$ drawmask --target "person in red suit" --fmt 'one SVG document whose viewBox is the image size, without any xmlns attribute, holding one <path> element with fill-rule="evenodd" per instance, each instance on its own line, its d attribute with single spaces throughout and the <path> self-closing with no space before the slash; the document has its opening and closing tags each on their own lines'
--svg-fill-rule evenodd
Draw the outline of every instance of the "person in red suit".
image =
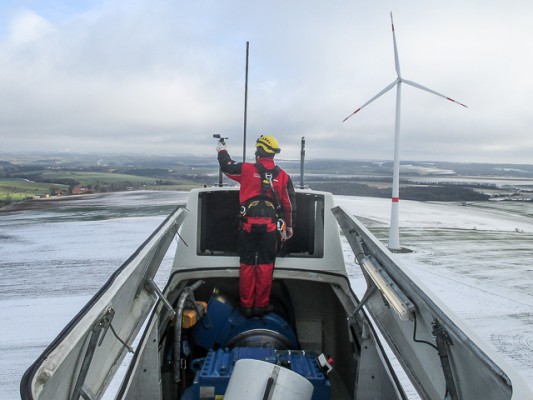
<svg viewBox="0 0 533 400">
<path fill-rule="evenodd" d="M 287 240 L 292 237 L 296 208 L 294 187 L 290 176 L 274 162 L 274 156 L 282 151 L 275 137 L 261 135 L 256 142 L 256 163 L 236 162 L 231 158 L 223 141 L 219 141 L 217 147 L 219 164 L 221 169 L 227 177 L 240 183 L 239 199 L 241 207 L 241 231 L 239 237 L 240 276 L 239 283 L 241 307 L 245 316 L 250 317 L 254 315 L 260 316 L 273 310 L 270 300 L 270 294 L 275 260 L 277 253 L 279 240 Z"/>
</svg>

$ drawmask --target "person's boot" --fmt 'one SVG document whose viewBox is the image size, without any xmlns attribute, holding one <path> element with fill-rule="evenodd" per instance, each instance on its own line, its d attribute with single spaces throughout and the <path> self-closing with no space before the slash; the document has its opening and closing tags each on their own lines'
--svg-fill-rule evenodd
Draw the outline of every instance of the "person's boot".
<svg viewBox="0 0 533 400">
<path fill-rule="evenodd" d="M 254 314 L 259 317 L 261 317 L 266 314 L 271 312 L 275 309 L 274 308 L 271 304 L 266 305 L 268 306 L 260 307 L 254 307 Z"/>
<path fill-rule="evenodd" d="M 254 315 L 254 309 L 250 308 L 242 308 L 241 310 L 244 317 L 249 318 L 253 317 Z"/>
</svg>

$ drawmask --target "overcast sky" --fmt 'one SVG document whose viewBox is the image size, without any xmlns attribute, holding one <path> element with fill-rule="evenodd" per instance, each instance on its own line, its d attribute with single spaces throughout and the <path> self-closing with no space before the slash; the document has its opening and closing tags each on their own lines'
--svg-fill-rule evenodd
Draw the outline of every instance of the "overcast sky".
<svg viewBox="0 0 533 400">
<path fill-rule="evenodd" d="M 130 152 L 155 154 L 214 153 L 213 132 L 229 137 L 229 148 L 236 158 L 242 157 L 246 41 L 250 41 L 248 112 L 248 154 L 252 156 L 254 139 L 260 134 L 275 135 L 281 144 L 283 158 L 298 158 L 300 138 L 306 136 L 308 158 L 393 159 L 395 89 L 389 92 L 343 123 L 343 119 L 396 79 L 390 17 L 393 11 L 402 76 L 466 104 L 468 108 L 402 84 L 400 156 L 402 160 L 519 163 L 533 163 L 533 117 L 531 97 L 533 86 L 533 2 L 529 0 L 452 0 L 444 2 L 412 1 L 284 1 L 78 0 L 3 0 L 0 5 L 0 152 L 13 151 Z"/>
</svg>

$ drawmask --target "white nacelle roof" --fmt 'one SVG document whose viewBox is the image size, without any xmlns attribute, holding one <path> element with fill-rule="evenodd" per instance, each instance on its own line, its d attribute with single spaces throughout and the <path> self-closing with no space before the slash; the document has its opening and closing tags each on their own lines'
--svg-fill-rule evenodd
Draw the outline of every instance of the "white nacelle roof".
<svg viewBox="0 0 533 400">
<path fill-rule="evenodd" d="M 180 230 L 180 238 L 172 272 L 177 270 L 203 268 L 226 268 L 239 266 L 239 256 L 215 255 L 198 255 L 200 235 L 200 219 L 199 198 L 202 193 L 224 191 L 238 191 L 238 188 L 218 187 L 198 189 L 191 190 L 186 207 L 189 212 Z M 280 257 L 276 258 L 276 269 L 291 269 L 314 270 L 324 272 L 332 272 L 346 274 L 345 266 L 339 228 L 331 210 L 334 206 L 334 201 L 331 193 L 306 190 L 297 190 L 297 196 L 304 196 L 308 194 L 322 197 L 324 201 L 324 218 L 323 225 L 316 228 L 324 231 L 318 233 L 318 240 L 323 241 L 323 253 L 321 257 L 292 256 Z"/>
</svg>

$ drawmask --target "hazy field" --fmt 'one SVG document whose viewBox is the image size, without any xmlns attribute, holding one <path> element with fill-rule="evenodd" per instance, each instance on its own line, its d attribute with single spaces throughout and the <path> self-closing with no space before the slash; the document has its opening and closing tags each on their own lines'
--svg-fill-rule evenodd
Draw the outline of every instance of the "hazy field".
<svg viewBox="0 0 533 400">
<path fill-rule="evenodd" d="M 116 173 L 98 172 L 68 171 L 50 171 L 40 170 L 32 172 L 26 172 L 22 174 L 28 178 L 8 178 L 0 179 L 0 202 L 10 203 L 19 201 L 37 196 L 43 197 L 61 191 L 63 195 L 68 194 L 69 189 L 69 185 L 57 183 L 48 183 L 32 180 L 32 175 L 37 180 L 46 180 L 52 182 L 77 182 L 78 186 L 92 188 L 97 187 L 99 191 L 125 190 L 129 187 L 134 187 L 137 189 L 146 188 L 160 190 L 189 190 L 200 185 L 192 181 L 184 179 L 178 180 L 167 180 L 163 181 L 152 177 L 140 176 Z"/>
<path fill-rule="evenodd" d="M 33 182 L 23 179 L 0 179 L 0 200 L 10 197 L 12 201 L 19 201 L 28 197 L 33 197 L 37 195 L 44 195 L 56 190 L 67 190 L 68 186 L 66 185 L 37 182 Z"/>
<path fill-rule="evenodd" d="M 116 173 L 100 172 L 72 171 L 67 171 L 40 170 L 33 172 L 25 172 L 24 175 L 30 177 L 33 175 L 37 175 L 44 179 L 52 181 L 60 181 L 69 179 L 79 181 L 81 185 L 87 186 L 92 185 L 111 184 L 126 181 L 137 183 L 142 183 L 151 184 L 155 183 L 156 179 L 148 177 L 143 177 L 132 175 Z"/>
</svg>

